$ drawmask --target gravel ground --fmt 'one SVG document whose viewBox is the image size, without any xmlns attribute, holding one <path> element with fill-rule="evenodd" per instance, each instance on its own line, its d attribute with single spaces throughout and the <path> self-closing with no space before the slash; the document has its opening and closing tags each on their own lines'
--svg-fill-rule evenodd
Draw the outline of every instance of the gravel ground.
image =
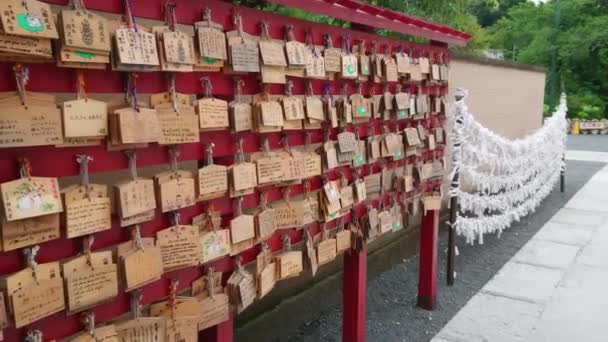
<svg viewBox="0 0 608 342">
<path fill-rule="evenodd" d="M 566 193 L 562 194 L 557 187 L 538 209 L 536 213 L 515 224 L 500 237 L 487 236 L 483 245 L 470 246 L 465 244 L 463 240 L 457 242 L 460 254 L 456 261 L 457 279 L 454 287 L 446 287 L 445 282 L 445 273 L 447 235 L 445 229 L 440 232 L 438 294 L 438 307 L 433 313 L 415 307 L 416 300 L 418 265 L 418 257 L 406 260 L 368 283 L 367 296 L 367 341 L 395 342 L 399 341 L 418 342 L 429 341 L 488 280 L 548 221 L 589 178 L 603 166 L 604 164 L 572 161 L 567 163 Z M 322 312 L 316 320 L 303 323 L 287 341 L 293 342 L 318 341 L 341 341 L 342 318 L 341 313 L 341 305 L 337 304 L 332 309 Z M 608 149 L 608 138 L 589 141 L 585 135 L 570 140 L 568 148 L 604 151 Z M 329 298 L 341 298 L 341 294 L 327 294 Z"/>
</svg>

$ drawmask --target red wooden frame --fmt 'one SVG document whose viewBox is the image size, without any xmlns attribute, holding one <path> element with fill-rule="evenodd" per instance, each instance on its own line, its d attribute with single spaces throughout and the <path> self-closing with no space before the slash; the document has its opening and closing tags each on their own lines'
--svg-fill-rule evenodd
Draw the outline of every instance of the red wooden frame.
<svg viewBox="0 0 608 342">
<path fill-rule="evenodd" d="M 266 20 L 270 23 L 270 35 L 282 39 L 285 24 L 294 24 L 296 37 L 303 42 L 306 30 L 313 29 L 315 43 L 322 44 L 321 32 L 331 33 L 336 46 L 344 34 L 348 33 L 353 40 L 377 40 L 381 47 L 385 45 L 411 47 L 434 56 L 450 54 L 446 47 L 411 43 L 363 32 L 347 30 L 327 25 L 312 23 L 248 8 L 241 8 L 222 1 L 177 0 L 176 16 L 179 23 L 190 24 L 199 20 L 205 7 L 211 7 L 213 20 L 224 24 L 227 31 L 232 28 L 232 16 L 236 11 L 242 15 L 246 32 L 257 34 L 259 21 Z M 89 166 L 93 182 L 97 173 L 128 168 L 127 159 L 122 152 L 106 150 L 105 146 L 60 148 L 42 147 L 0 149 L 0 183 L 18 177 L 16 162 L 19 157 L 29 157 L 34 175 L 56 177 L 76 176 L 78 171 L 75 155 L 87 153 L 95 159 Z M 30 81 L 27 87 L 29 91 L 62 93 L 75 91 L 76 71 L 47 64 L 31 64 L 30 69 Z M 201 143 L 180 145 L 180 161 L 202 160 L 205 143 L 214 142 L 216 162 L 227 165 L 232 163 L 236 137 L 226 131 L 201 133 Z M 214 86 L 214 95 L 232 99 L 232 75 L 195 72 L 176 76 L 177 91 L 187 93 L 201 93 L 199 78 L 203 76 L 210 76 Z M 167 297 L 170 279 L 179 279 L 180 289 L 188 287 L 194 279 L 202 275 L 201 268 L 191 268 L 166 274 L 160 280 L 143 288 L 143 305 Z M 33 323 L 29 328 L 43 330 L 45 340 L 64 338 L 82 329 L 79 316 L 66 316 L 63 312 Z M 123 93 L 123 74 L 106 70 L 84 70 L 88 93 L 93 99 L 96 93 Z M 42 243 L 37 259 L 40 263 L 65 259 L 81 252 L 81 239 L 62 239 Z M 129 311 L 129 297 L 122 293 L 112 301 L 94 308 L 97 322 L 101 324 Z M 130 238 L 128 231 L 119 227 L 114 217 L 113 229 L 95 234 L 94 250 L 108 248 Z M 137 151 L 138 167 L 168 164 L 167 148 L 155 145 Z M 353 271 L 358 282 L 348 282 L 359 298 L 363 292 L 363 310 L 357 305 L 357 315 L 363 313 L 363 318 L 356 321 L 364 325 L 364 292 L 353 284 L 364 284 L 359 277 L 364 276 L 365 252 L 355 260 L 346 262 L 345 279 Z M 145 94 L 166 91 L 165 75 L 160 72 L 139 74 L 138 93 Z M 162 16 L 161 8 L 164 0 L 135 0 L 135 16 L 159 20 Z M 5 275 L 24 268 L 21 251 L 0 253 L 0 274 Z M 117 13 L 122 11 L 121 0 L 84 0 L 88 9 Z M 214 341 L 228 341 L 232 339 L 232 321 L 201 334 Z M 142 225 L 142 236 L 149 236 L 171 224 L 167 215 L 156 215 L 155 219 Z M 0 63 L 0 91 L 11 91 L 15 89 L 11 63 Z M 280 235 L 288 232 L 294 244 L 302 239 L 302 231 L 287 229 L 269 239 L 269 246 L 274 252 L 282 247 Z M 232 217 L 232 203 L 227 197 L 211 201 L 222 214 L 225 225 Z M 259 151 L 260 134 L 242 133 L 246 153 Z M 184 223 L 207 208 L 205 203 L 200 203 L 180 211 Z M 245 81 L 244 94 L 258 93 L 257 82 L 254 75 L 241 76 Z M 305 141 L 303 132 L 287 132 L 290 145 L 302 145 Z M 213 264 L 216 270 L 231 272 L 233 263 L 228 257 Z M 18 341 L 25 332 L 10 328 L 5 331 L 6 341 Z M 258 205 L 258 194 L 245 196 L 243 207 L 248 208 Z M 401 129 L 412 124 L 411 119 L 387 123 L 391 129 Z M 447 86 L 422 87 L 424 92 L 447 94 Z M 303 94 L 305 83 L 303 79 L 294 78 L 294 94 Z M 243 262 L 254 260 L 258 250 L 254 248 L 242 253 Z M 280 134 L 267 134 L 272 148 L 280 147 Z M 373 164 L 362 169 L 362 176 L 380 171 L 379 165 Z M 435 117 L 421 122 L 427 128 L 436 127 L 440 123 Z M 425 183 L 422 191 L 431 191 L 441 185 L 439 181 Z M 269 201 L 281 199 L 280 189 L 270 189 Z M 321 94 L 324 81 L 313 81 L 315 94 Z M 322 141 L 322 131 L 312 131 L 312 143 Z M 367 123 L 359 126 L 361 138 L 369 135 Z M 303 193 L 302 185 L 291 186 L 291 195 Z M 321 178 L 317 177 L 311 181 L 312 190 L 320 188 Z M 271 86 L 270 93 L 283 93 L 283 86 Z M 49 3 L 65 5 L 68 0 L 44 0 Z M 377 135 L 382 131 L 381 123 L 376 120 L 374 128 Z M 339 94 L 339 82 L 333 82 L 332 93 Z M 340 175 L 333 171 L 328 175 L 330 179 L 337 179 Z M 400 165 L 405 161 L 387 163 L 389 167 Z M 351 170 L 342 168 L 346 175 L 352 179 Z M 432 155 L 428 152 L 423 155 L 424 160 L 432 159 Z M 375 92 L 380 93 L 381 85 L 375 84 Z M 354 84 L 350 82 L 350 93 L 355 90 Z M 369 84 L 363 87 L 366 94 L 369 90 Z M 312 233 L 318 232 L 318 227 L 312 227 Z M 356 331 L 361 331 L 361 325 L 356 325 Z M 443 157 L 441 151 L 436 157 Z"/>
<path fill-rule="evenodd" d="M 341 19 L 350 22 L 389 30 L 400 33 L 426 38 L 432 40 L 461 46 L 465 46 L 467 42 L 472 36 L 468 34 L 443 25 L 439 25 L 422 19 L 406 15 L 402 13 L 370 4 L 357 0 L 266 0 L 269 2 Z"/>
</svg>

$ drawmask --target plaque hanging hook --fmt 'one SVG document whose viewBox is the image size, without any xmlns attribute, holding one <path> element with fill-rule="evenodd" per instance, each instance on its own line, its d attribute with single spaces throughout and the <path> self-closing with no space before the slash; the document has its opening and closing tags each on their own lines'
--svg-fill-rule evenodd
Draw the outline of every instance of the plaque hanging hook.
<svg viewBox="0 0 608 342">
<path fill-rule="evenodd" d="M 207 98 L 212 98 L 213 96 L 213 86 L 209 77 L 207 76 L 205 76 L 200 78 L 201 84 L 201 86 L 204 92 L 204 97 Z"/>
<path fill-rule="evenodd" d="M 131 235 L 132 233 L 133 242 L 135 246 L 136 249 L 140 250 L 144 250 L 144 245 L 143 240 L 141 234 L 141 230 L 140 225 L 136 225 L 132 228 Z"/>
<path fill-rule="evenodd" d="M 37 284 L 38 282 L 37 272 L 38 264 L 35 259 L 40 249 L 40 246 L 36 245 L 34 246 L 29 248 L 25 248 L 23 251 L 25 258 L 26 267 L 30 269 L 31 269 L 34 280 L 35 280 Z"/>
<path fill-rule="evenodd" d="M 81 186 L 85 187 L 84 188 L 86 198 L 90 201 L 91 200 L 90 191 L 90 181 L 89 170 L 88 166 L 90 161 L 94 161 L 92 157 L 88 155 L 77 155 L 77 162 L 79 163 L 80 167 Z"/>
<path fill-rule="evenodd" d="M 206 145 L 205 152 L 205 166 L 209 166 L 214 164 L 213 151 L 215 147 L 215 143 L 210 143 Z"/>
<path fill-rule="evenodd" d="M 82 320 L 85 326 L 85 330 L 87 334 L 94 338 L 95 338 L 95 314 L 92 310 L 88 312 L 82 314 Z"/>
<path fill-rule="evenodd" d="M 95 239 L 93 235 L 88 235 L 84 237 L 82 242 L 83 246 L 83 254 L 85 255 L 87 262 L 88 265 L 93 269 L 95 268 L 92 260 L 91 253 L 92 247 L 94 243 Z"/>
<path fill-rule="evenodd" d="M 289 235 L 288 234 L 284 234 L 282 237 L 283 247 L 284 251 L 286 251 L 288 252 L 292 250 L 291 240 Z"/>
<path fill-rule="evenodd" d="M 29 330 L 25 338 L 25 342 L 42 342 L 43 335 L 41 331 L 39 330 Z"/>
<path fill-rule="evenodd" d="M 143 305 L 142 306 L 141 302 L 143 298 L 143 291 L 140 289 L 136 289 L 138 290 L 134 290 L 131 294 L 131 310 L 134 317 L 134 318 L 138 318 L 141 317 Z"/>
<path fill-rule="evenodd" d="M 32 169 L 31 164 L 28 158 L 20 158 L 18 162 L 19 166 L 20 179 L 21 178 L 30 178 L 31 176 L 31 171 Z"/>
<path fill-rule="evenodd" d="M 17 63 L 13 68 L 16 84 L 17 91 L 20 101 L 23 106 L 26 106 L 26 86 L 29 80 L 29 68 L 19 63 Z"/>
<path fill-rule="evenodd" d="M 129 168 L 131 179 L 134 181 L 138 179 L 137 166 L 137 158 L 135 150 L 127 150 L 124 152 L 128 159 Z"/>
</svg>

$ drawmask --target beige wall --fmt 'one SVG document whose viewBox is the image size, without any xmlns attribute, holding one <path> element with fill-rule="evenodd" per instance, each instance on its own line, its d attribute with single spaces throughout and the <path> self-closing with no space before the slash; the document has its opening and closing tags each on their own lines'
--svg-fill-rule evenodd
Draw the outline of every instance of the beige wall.
<svg viewBox="0 0 608 342">
<path fill-rule="evenodd" d="M 481 124 L 497 133 L 509 138 L 521 138 L 537 129 L 542 123 L 542 111 L 545 82 L 545 73 L 541 71 L 524 70 L 509 66 L 497 65 L 489 65 L 478 62 L 460 59 L 455 59 L 452 63 L 449 83 L 451 95 L 458 86 L 469 90 L 469 96 L 467 102 L 470 111 Z M 450 100 L 454 99 L 452 94 Z"/>
</svg>

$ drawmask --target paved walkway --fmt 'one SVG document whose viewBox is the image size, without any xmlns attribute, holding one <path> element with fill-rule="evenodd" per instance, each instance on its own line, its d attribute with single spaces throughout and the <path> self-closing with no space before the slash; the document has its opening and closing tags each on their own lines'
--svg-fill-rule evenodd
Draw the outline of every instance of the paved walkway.
<svg viewBox="0 0 608 342">
<path fill-rule="evenodd" d="M 608 203 L 608 164 L 594 175 L 533 237 L 451 320 L 435 337 L 431 342 L 514 342 L 518 341 L 539 342 L 549 341 L 554 342 L 581 342 L 608 341 L 608 316 L 605 310 L 608 306 Z M 608 152 L 568 151 L 566 158 L 570 160 L 601 162 L 608 163 Z"/>
</svg>

